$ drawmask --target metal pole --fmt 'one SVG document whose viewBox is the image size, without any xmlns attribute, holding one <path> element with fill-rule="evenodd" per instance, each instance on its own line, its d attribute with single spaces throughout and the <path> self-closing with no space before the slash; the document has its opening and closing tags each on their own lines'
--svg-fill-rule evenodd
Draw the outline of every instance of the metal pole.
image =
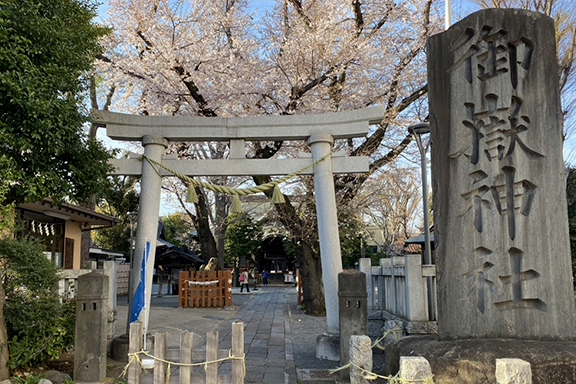
<svg viewBox="0 0 576 384">
<path fill-rule="evenodd" d="M 416 134 L 416 139 L 421 156 L 422 187 L 423 203 L 423 210 L 424 232 L 425 243 L 424 252 L 424 261 L 427 265 L 431 264 L 430 245 L 429 219 L 428 206 L 428 197 L 427 174 L 427 161 L 426 156 L 427 148 L 424 148 L 422 144 L 420 134 Z"/>
<path fill-rule="evenodd" d="M 130 223 L 130 262 L 128 291 L 128 297 L 130 301 L 134 294 L 134 285 L 132 281 L 134 278 L 134 221 L 134 217 L 138 214 L 135 212 L 128 212 L 128 215 Z M 127 319 L 127 323 L 126 334 L 129 334 L 130 328 L 130 317 L 128 314 Z"/>
<path fill-rule="evenodd" d="M 452 13 L 451 0 L 445 0 L 445 28 L 446 30 L 449 29 L 452 24 Z"/>
<path fill-rule="evenodd" d="M 421 135 L 431 132 L 430 131 L 429 123 L 421 123 L 410 126 L 408 129 L 415 137 L 421 157 L 422 188 L 423 202 L 424 237 L 424 265 L 431 265 L 431 247 L 429 225 L 428 194 L 427 171 L 427 160 L 426 156 L 428 145 L 424 147 L 421 140 Z M 428 304 L 428 317 L 430 321 L 435 320 L 435 303 L 433 293 L 433 283 L 432 278 L 428 276 L 426 279 Z"/>
</svg>

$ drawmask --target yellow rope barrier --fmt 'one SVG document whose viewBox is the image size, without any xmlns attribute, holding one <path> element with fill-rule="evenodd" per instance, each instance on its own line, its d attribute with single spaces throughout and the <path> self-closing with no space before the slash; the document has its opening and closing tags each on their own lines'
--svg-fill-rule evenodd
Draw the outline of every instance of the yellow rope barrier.
<svg viewBox="0 0 576 384">
<path fill-rule="evenodd" d="M 289 174 L 271 182 L 254 187 L 244 188 L 233 188 L 204 182 L 197 180 L 182 174 L 143 154 L 141 159 L 146 159 L 158 175 L 161 175 L 157 167 L 159 167 L 194 186 L 201 186 L 214 192 L 237 196 L 242 196 L 265 192 L 276 187 L 280 184 L 298 175 L 322 161 L 331 156 L 331 152 L 303 168 L 295 172 Z M 273 200 L 283 198 L 276 190 Z M 284 201 L 275 201 L 280 203 Z"/>
<path fill-rule="evenodd" d="M 430 384 L 434 384 L 433 377 L 434 375 L 421 379 L 404 379 L 399 377 L 399 373 L 393 376 L 382 376 L 367 370 L 351 362 L 341 367 L 339 367 L 329 371 L 332 374 L 336 373 L 345 369 L 347 369 L 353 366 L 358 369 L 362 372 L 363 377 L 369 380 L 374 380 L 378 378 L 383 379 L 388 381 L 388 384 L 398 384 L 413 383 Z M 389 335 L 392 334 L 394 339 L 398 339 L 402 332 L 402 330 L 396 329 L 388 330 L 376 341 L 372 344 L 372 348 L 376 347 L 380 349 L 384 349 L 385 348 L 379 343 Z"/>
<path fill-rule="evenodd" d="M 383 346 L 379 343 L 386 338 L 391 333 L 394 339 L 398 339 L 400 337 L 397 335 L 402 333 L 402 330 L 394 329 L 393 330 L 389 330 L 384 333 L 382 337 L 381 337 L 376 341 L 372 344 L 372 348 L 376 347 L 380 349 L 384 350 L 384 346 Z"/>
<path fill-rule="evenodd" d="M 222 358 L 216 360 L 203 362 L 199 363 L 184 363 L 174 362 L 157 357 L 147 352 L 143 350 L 133 353 L 127 353 L 130 358 L 128 364 L 124 368 L 121 374 L 122 378 L 127 374 L 128 369 L 132 363 L 136 362 L 142 367 L 142 362 L 139 355 L 143 355 L 157 361 L 168 364 L 167 370 L 166 383 L 170 383 L 170 371 L 172 365 L 179 366 L 193 367 L 198 366 L 204 366 L 204 370 L 206 370 L 208 365 L 211 364 L 222 362 L 229 360 L 242 360 L 243 366 L 243 377 L 247 376 L 246 375 L 245 354 L 241 356 L 233 356 L 230 349 L 228 353 L 228 357 Z"/>
<path fill-rule="evenodd" d="M 434 375 L 421 379 L 404 379 L 399 377 L 399 373 L 393 376 L 385 376 L 374 373 L 363 368 L 351 362 L 341 367 L 337 368 L 328 371 L 332 374 L 336 373 L 345 369 L 353 367 L 361 371 L 364 377 L 369 380 L 374 380 L 378 378 L 383 379 L 388 381 L 388 384 L 398 384 L 413 383 L 430 384 L 434 384 L 433 377 Z"/>
</svg>

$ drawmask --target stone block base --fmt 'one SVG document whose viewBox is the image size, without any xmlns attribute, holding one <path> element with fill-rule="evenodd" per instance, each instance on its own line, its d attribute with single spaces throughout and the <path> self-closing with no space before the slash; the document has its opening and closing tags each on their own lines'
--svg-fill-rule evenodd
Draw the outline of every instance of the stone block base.
<svg viewBox="0 0 576 384">
<path fill-rule="evenodd" d="M 316 342 L 316 358 L 332 361 L 340 361 L 340 339 L 339 335 L 326 334 L 322 334 L 317 337 Z"/>
<path fill-rule="evenodd" d="M 413 335 L 434 334 L 438 334 L 438 328 L 437 321 L 410 321 L 392 314 L 384 310 L 368 310 L 368 336 L 374 339 L 382 336 L 385 322 L 390 320 L 397 321 L 401 321 L 406 332 L 407 333 Z"/>
<path fill-rule="evenodd" d="M 569 384 L 576 383 L 576 341 L 532 341 L 508 339 L 485 339 L 440 341 L 436 335 L 410 336 L 392 342 L 386 346 L 386 375 L 395 374 L 399 371 L 400 356 L 421 356 L 427 359 L 431 366 L 435 382 L 445 384 L 474 384 L 495 383 L 496 359 L 507 358 L 515 358 L 525 360 L 531 364 L 533 384 Z"/>
</svg>

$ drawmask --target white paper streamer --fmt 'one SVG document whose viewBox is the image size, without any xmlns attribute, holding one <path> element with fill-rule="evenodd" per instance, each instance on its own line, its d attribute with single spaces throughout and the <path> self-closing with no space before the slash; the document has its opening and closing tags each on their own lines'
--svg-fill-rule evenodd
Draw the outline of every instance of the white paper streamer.
<svg viewBox="0 0 576 384">
<path fill-rule="evenodd" d="M 184 280 L 184 283 L 188 283 L 190 287 L 191 286 L 193 285 L 195 286 L 200 285 L 204 286 L 211 285 L 217 285 L 219 282 L 219 280 L 209 281 L 204 282 L 200 282 L 194 281 Z"/>
</svg>

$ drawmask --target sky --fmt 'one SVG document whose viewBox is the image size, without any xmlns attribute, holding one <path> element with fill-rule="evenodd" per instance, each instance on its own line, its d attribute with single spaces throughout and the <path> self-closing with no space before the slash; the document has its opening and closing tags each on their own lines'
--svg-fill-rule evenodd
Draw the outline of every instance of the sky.
<svg viewBox="0 0 576 384">
<path fill-rule="evenodd" d="M 458 15 L 466 15 L 480 8 L 471 1 L 473 0 L 451 0 L 453 15 L 454 15 L 454 22 L 459 18 Z M 261 11 L 265 11 L 267 9 L 271 9 L 277 0 L 248 0 L 249 7 L 255 10 Z M 106 12 L 107 6 L 107 0 L 100 0 L 99 12 L 102 16 Z M 444 0 L 449 2 L 450 0 Z"/>
</svg>

